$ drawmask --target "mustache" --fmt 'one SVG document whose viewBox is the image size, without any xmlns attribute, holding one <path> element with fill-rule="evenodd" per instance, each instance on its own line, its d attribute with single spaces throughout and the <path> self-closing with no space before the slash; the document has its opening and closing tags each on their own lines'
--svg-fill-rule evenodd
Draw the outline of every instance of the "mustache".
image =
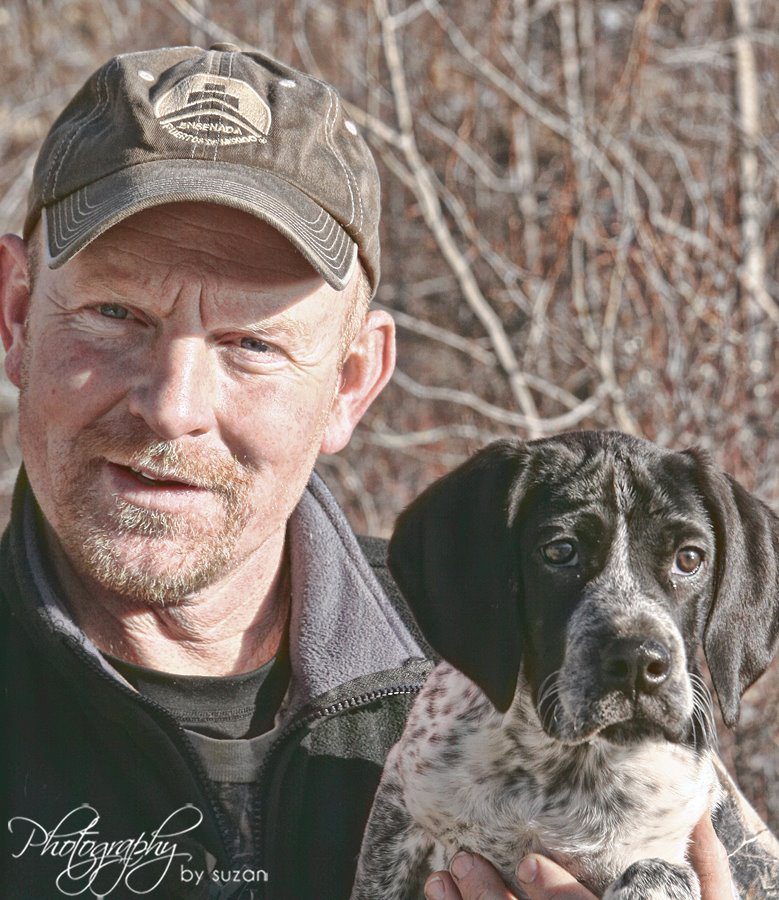
<svg viewBox="0 0 779 900">
<path fill-rule="evenodd" d="M 105 458 L 117 464 L 154 473 L 155 478 L 181 482 L 212 491 L 230 500 L 249 488 L 251 475 L 248 467 L 231 453 L 201 446 L 190 441 L 161 441 L 141 423 L 127 422 L 118 425 L 99 421 L 92 424 L 82 431 L 77 440 L 80 449 L 90 458 Z"/>
</svg>

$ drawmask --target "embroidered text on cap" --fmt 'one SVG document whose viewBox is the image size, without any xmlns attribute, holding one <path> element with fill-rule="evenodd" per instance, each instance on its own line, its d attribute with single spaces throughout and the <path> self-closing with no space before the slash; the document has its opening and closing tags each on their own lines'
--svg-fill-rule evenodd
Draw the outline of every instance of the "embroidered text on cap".
<svg viewBox="0 0 779 900">
<path fill-rule="evenodd" d="M 153 111 L 163 127 L 176 138 L 194 143 L 210 145 L 224 145 L 265 142 L 271 123 L 271 112 L 269 106 L 251 86 L 242 80 L 209 74 L 198 73 L 184 78 L 158 99 Z"/>
</svg>

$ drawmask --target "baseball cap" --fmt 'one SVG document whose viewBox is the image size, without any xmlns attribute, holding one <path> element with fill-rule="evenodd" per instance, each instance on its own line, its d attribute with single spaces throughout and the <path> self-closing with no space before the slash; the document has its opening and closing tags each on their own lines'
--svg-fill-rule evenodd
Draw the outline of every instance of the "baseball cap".
<svg viewBox="0 0 779 900">
<path fill-rule="evenodd" d="M 340 291 L 348 284 L 359 254 L 374 293 L 379 279 L 379 248 L 380 184 L 372 154 L 353 123 L 346 118 L 340 97 L 331 85 L 282 64 L 260 52 L 217 43 L 207 50 L 195 47 L 164 48 L 116 56 L 95 72 L 60 114 L 43 143 L 34 171 L 23 235 L 28 238 L 40 216 L 44 222 L 47 265 L 56 269 L 108 228 L 144 208 L 179 201 L 201 201 L 230 206 L 252 214 L 283 233 L 331 286 Z"/>
</svg>

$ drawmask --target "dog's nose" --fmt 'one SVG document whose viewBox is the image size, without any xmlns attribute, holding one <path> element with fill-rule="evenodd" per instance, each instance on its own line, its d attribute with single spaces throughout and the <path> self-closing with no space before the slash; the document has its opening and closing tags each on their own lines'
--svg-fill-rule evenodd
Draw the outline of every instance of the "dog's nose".
<svg viewBox="0 0 779 900">
<path fill-rule="evenodd" d="M 669 676 L 671 669 L 671 654 L 667 647 L 657 639 L 616 639 L 609 643 L 601 654 L 601 669 L 605 688 L 619 690 L 631 696 L 638 692 L 650 694 L 658 690 Z"/>
</svg>

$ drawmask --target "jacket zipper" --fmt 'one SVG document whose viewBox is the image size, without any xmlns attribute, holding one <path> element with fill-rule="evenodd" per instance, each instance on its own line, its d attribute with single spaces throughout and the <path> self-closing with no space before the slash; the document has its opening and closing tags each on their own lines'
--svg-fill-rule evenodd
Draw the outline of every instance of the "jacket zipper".
<svg viewBox="0 0 779 900">
<path fill-rule="evenodd" d="M 183 730 L 168 711 L 155 701 L 131 689 L 105 671 L 77 640 L 65 635 L 64 640 L 78 657 L 96 674 L 103 680 L 132 700 L 148 707 L 158 713 L 170 727 L 177 738 L 184 752 L 184 756 L 194 770 L 196 779 L 209 802 L 209 810 L 216 824 L 222 847 L 223 858 L 228 862 L 232 862 L 229 850 L 229 828 L 223 813 L 212 790 L 203 765 Z"/>
<path fill-rule="evenodd" d="M 268 769 L 271 759 L 292 734 L 311 725 L 316 721 L 349 710 L 365 706 L 389 696 L 418 694 L 424 686 L 424 682 L 409 684 L 402 684 L 370 691 L 346 698 L 302 715 L 287 724 L 270 746 L 262 762 L 257 778 L 257 784 L 261 785 Z M 259 791 L 255 799 L 252 819 L 253 841 L 255 852 L 255 859 L 261 865 L 269 856 L 268 840 L 262 840 L 273 832 L 271 817 L 275 811 L 273 785 L 269 784 Z M 262 813 L 264 808 L 266 812 L 264 823 Z"/>
<path fill-rule="evenodd" d="M 224 859 L 232 863 L 229 849 L 229 828 L 222 810 L 212 793 L 205 769 L 183 730 L 167 710 L 153 700 L 129 688 L 107 673 L 79 643 L 68 637 L 64 637 L 66 642 L 77 656 L 96 674 L 115 689 L 134 701 L 153 709 L 166 721 L 179 741 L 205 795 L 210 802 L 210 811 L 216 823 L 221 842 Z M 261 784 L 269 765 L 271 758 L 280 746 L 293 734 L 328 716 L 367 705 L 390 696 L 419 694 L 425 682 L 403 684 L 362 693 L 333 703 L 302 715 L 287 724 L 270 746 L 259 771 L 256 784 Z M 255 857 L 260 857 L 260 864 L 265 853 L 259 855 L 260 841 L 263 836 L 260 826 L 263 795 L 271 795 L 270 785 L 263 791 L 257 793 L 252 816 Z M 272 832 L 268 821 L 264 830 L 266 835 Z M 269 804 L 265 804 L 269 819 L 272 811 Z"/>
</svg>

